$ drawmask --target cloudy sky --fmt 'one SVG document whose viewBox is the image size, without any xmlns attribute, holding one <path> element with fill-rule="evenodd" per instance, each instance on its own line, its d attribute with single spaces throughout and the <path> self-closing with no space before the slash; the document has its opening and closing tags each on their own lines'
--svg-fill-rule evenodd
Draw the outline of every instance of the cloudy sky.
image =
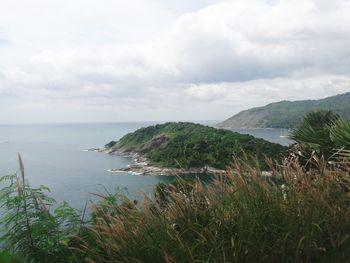
<svg viewBox="0 0 350 263">
<path fill-rule="evenodd" d="M 157 121 L 170 120 L 218 120 L 227 118 L 241 110 L 281 100 L 315 99 L 350 91 L 350 0 L 235 0 L 227 1 L 205 0 L 102 0 L 1 0 L 0 16 L 0 123 L 77 122 Z"/>
</svg>

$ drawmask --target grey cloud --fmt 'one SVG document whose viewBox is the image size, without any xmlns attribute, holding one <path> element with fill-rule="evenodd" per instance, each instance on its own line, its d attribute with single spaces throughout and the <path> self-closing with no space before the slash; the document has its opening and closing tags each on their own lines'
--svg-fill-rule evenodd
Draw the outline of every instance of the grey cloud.
<svg viewBox="0 0 350 263">
<path fill-rule="evenodd" d="M 6 39 L 0 37 L 0 46 L 5 46 L 9 45 L 9 41 Z"/>
<path fill-rule="evenodd" d="M 118 108 L 126 112 L 131 119 L 165 119 L 169 118 L 204 119 L 224 118 L 244 108 L 255 106 L 283 99 L 300 99 L 331 95 L 349 90 L 350 46 L 350 16 L 344 14 L 350 13 L 350 2 L 338 0 L 328 8 L 325 1 L 312 0 L 298 1 L 248 1 L 239 0 L 222 2 L 180 17 L 169 30 L 156 39 L 147 43 L 94 50 L 89 48 L 55 49 L 42 50 L 20 66 L 11 68 L 0 69 L 0 93 L 8 103 L 21 103 L 21 109 L 26 107 L 32 109 L 34 115 L 39 106 L 54 114 L 56 109 L 73 107 L 81 113 L 73 118 L 91 116 L 116 119 Z M 118 115 L 118 121 L 127 117 Z"/>
<path fill-rule="evenodd" d="M 350 23 L 350 18 L 336 15 L 347 9 L 350 13 L 350 5 L 334 9 L 326 14 L 316 11 L 318 6 L 317 1 L 304 1 L 309 5 L 303 5 L 298 2 L 281 1 L 277 3 L 263 3 L 255 0 L 259 8 L 251 10 L 242 8 L 242 2 L 226 2 L 209 7 L 199 12 L 186 15 L 180 18 L 167 33 L 153 43 L 130 47 L 116 51 L 112 49 L 98 54 L 91 54 L 92 61 L 87 70 L 79 70 L 81 58 L 88 55 L 84 53 L 72 56 L 71 71 L 66 74 L 75 74 L 76 78 L 93 83 L 115 84 L 117 86 L 129 87 L 155 85 L 162 85 L 162 83 L 200 83 L 237 82 L 268 78 L 286 77 L 291 75 L 300 74 L 346 73 L 350 65 L 350 30 L 345 25 Z M 60 63 L 61 57 L 66 55 L 61 52 L 54 55 L 57 59 L 48 62 L 52 64 Z M 241 13 L 233 15 L 238 7 L 242 9 Z M 110 59 L 106 60 L 109 51 Z M 45 59 L 45 53 L 40 59 Z"/>
<path fill-rule="evenodd" d="M 6 38 L 0 35 L 0 47 L 6 47 L 10 46 L 10 42 L 9 39 Z"/>
</svg>

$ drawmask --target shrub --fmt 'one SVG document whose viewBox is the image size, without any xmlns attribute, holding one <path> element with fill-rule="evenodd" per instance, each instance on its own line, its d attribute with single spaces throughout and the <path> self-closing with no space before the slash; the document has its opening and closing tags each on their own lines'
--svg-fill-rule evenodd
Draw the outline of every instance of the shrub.
<svg viewBox="0 0 350 263">
<path fill-rule="evenodd" d="M 20 175 L 11 175 L 0 177 L 0 183 L 9 183 L 0 190 L 0 203 L 3 213 L 0 223 L 5 233 L 1 239 L 7 251 L 12 251 L 26 262 L 62 262 L 62 259 L 66 260 L 72 256 L 72 252 L 69 248 L 69 245 L 79 228 L 81 221 L 76 210 L 70 207 L 65 203 L 58 206 L 51 213 L 50 209 L 55 205 L 55 200 L 47 195 L 49 189 L 44 186 L 33 188 L 25 181 L 23 163 L 19 154 Z"/>
<path fill-rule="evenodd" d="M 292 155 L 296 154 L 299 158 L 300 162 L 304 164 L 306 168 L 314 168 L 319 166 L 318 162 L 324 162 L 325 164 L 332 165 L 344 162 L 344 161 L 349 160 L 350 154 L 350 121 L 339 117 L 338 115 L 328 110 L 321 110 L 312 112 L 305 116 L 303 120 L 292 132 L 291 138 L 296 142 L 291 149 Z"/>
</svg>

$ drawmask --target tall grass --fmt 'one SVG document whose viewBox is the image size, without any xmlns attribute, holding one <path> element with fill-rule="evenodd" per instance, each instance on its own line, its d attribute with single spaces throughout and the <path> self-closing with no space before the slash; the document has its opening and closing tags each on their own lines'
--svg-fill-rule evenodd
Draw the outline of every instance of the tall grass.
<svg viewBox="0 0 350 263">
<path fill-rule="evenodd" d="M 325 167 L 307 172 L 295 161 L 289 160 L 281 165 L 271 166 L 272 172 L 269 176 L 263 175 L 259 168 L 239 162 L 224 176 L 215 179 L 212 184 L 205 186 L 198 180 L 192 183 L 180 179 L 176 184 L 158 187 L 155 200 L 145 199 L 142 203 L 136 204 L 124 197 L 119 198 L 104 196 L 102 202 L 94 207 L 94 223 L 86 228 L 90 237 L 84 240 L 81 250 L 86 252 L 86 261 L 91 262 L 248 262 L 345 262 L 350 259 L 350 189 L 349 168 L 343 165 L 342 169 Z"/>
<path fill-rule="evenodd" d="M 20 176 L 4 176 L 1 180 L 8 181 L 9 185 L 0 190 L 0 203 L 5 212 L 0 224 L 8 231 L 2 238 L 4 250 L 0 250 L 0 259 L 5 262 L 166 262 L 170 263 L 183 262 L 350 262 L 350 169 L 347 162 L 331 165 L 314 157 L 313 162 L 318 165 L 318 169 L 306 170 L 295 160 L 286 160 L 281 165 L 275 164 L 270 160 L 271 174 L 262 173 L 257 165 L 237 160 L 232 168 L 224 176 L 216 177 L 209 185 L 203 185 L 200 180 L 190 181 L 179 178 L 175 183 L 168 185 L 157 185 L 154 199 L 146 198 L 141 202 L 132 201 L 120 193 L 103 196 L 99 194 L 101 201 L 92 206 L 92 217 L 88 224 L 82 225 L 76 212 L 65 204 L 53 210 L 54 200 L 48 197 L 44 187 L 33 188 L 25 181 L 23 165 L 20 158 Z"/>
</svg>

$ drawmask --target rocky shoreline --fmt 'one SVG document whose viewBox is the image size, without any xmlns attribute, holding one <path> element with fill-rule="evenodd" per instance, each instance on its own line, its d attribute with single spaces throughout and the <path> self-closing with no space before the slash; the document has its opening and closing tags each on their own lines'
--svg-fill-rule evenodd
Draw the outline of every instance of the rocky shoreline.
<svg viewBox="0 0 350 263">
<path fill-rule="evenodd" d="M 92 151 L 104 153 L 112 154 L 124 157 L 127 157 L 132 159 L 134 163 L 124 168 L 116 169 L 109 169 L 108 172 L 119 173 L 125 172 L 140 175 L 160 175 L 173 176 L 180 175 L 178 176 L 189 174 L 203 174 L 218 175 L 222 175 L 226 173 L 226 171 L 207 166 L 205 167 L 195 167 L 186 169 L 174 168 L 170 168 L 162 167 L 151 164 L 149 160 L 144 156 L 136 152 L 127 152 L 120 150 L 103 147 L 98 148 L 92 148 L 87 151 Z"/>
</svg>

